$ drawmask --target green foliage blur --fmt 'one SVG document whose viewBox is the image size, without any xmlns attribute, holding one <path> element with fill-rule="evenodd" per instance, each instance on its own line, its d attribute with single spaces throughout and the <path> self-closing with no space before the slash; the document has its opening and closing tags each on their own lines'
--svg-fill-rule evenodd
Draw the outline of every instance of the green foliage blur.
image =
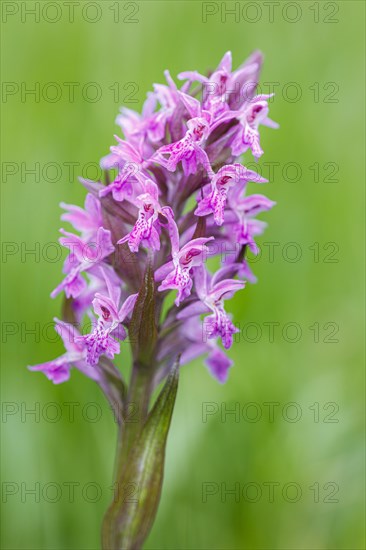
<svg viewBox="0 0 366 550">
<path fill-rule="evenodd" d="M 39 16 L 28 13 L 38 2 L 2 2 L 2 238 L 3 242 L 2 339 L 2 549 L 99 549 L 101 519 L 112 497 L 112 475 L 117 429 L 111 413 L 96 385 L 74 370 L 70 381 L 56 387 L 40 373 L 30 373 L 25 367 L 61 355 L 62 343 L 53 339 L 52 318 L 60 314 L 61 297 L 51 301 L 49 293 L 61 279 L 62 261 L 55 246 L 60 225 L 60 201 L 82 205 L 85 193 L 76 176 L 96 177 L 98 160 L 107 153 L 119 130 L 114 121 L 121 103 L 138 110 L 153 82 L 164 82 L 163 71 L 168 68 L 174 77 L 179 71 L 214 69 L 226 50 L 232 50 L 235 68 L 256 48 L 265 53 L 262 92 L 267 93 L 271 82 L 276 93 L 269 115 L 281 125 L 279 130 L 261 129 L 264 154 L 257 166 L 272 181 L 262 190 L 278 203 L 273 211 L 261 217 L 270 224 L 260 241 L 261 257 L 250 262 L 259 282 L 249 286 L 227 305 L 243 331 L 229 354 L 235 362 L 226 385 L 220 387 L 199 360 L 183 368 L 168 446 L 164 489 L 156 522 L 146 544 L 146 549 L 364 549 L 363 360 L 364 317 L 362 308 L 364 191 L 362 174 L 364 165 L 364 3 L 359 1 L 316 2 L 286 2 L 112 1 L 50 2 L 41 0 Z M 129 352 L 124 349 L 119 363 L 123 372 L 129 372 Z M 254 164 L 248 153 L 244 162 Z"/>
</svg>

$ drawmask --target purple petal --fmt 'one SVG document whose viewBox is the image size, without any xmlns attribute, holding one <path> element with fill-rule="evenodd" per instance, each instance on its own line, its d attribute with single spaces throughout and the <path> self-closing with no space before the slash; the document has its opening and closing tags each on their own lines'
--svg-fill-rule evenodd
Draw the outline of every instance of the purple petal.
<svg viewBox="0 0 366 550">
<path fill-rule="evenodd" d="M 183 320 L 193 316 L 200 315 L 209 312 L 209 308 L 202 302 L 201 301 L 197 301 L 185 307 L 177 314 L 176 318 L 179 320 Z"/>
<path fill-rule="evenodd" d="M 216 347 L 208 357 L 205 362 L 213 376 L 221 383 L 225 383 L 227 381 L 229 368 L 233 365 L 233 363 L 220 348 Z"/>
<path fill-rule="evenodd" d="M 119 312 L 119 317 L 121 322 L 125 320 L 125 319 L 132 311 L 135 305 L 138 295 L 138 293 L 131 295 L 126 299 L 121 308 Z"/>
</svg>

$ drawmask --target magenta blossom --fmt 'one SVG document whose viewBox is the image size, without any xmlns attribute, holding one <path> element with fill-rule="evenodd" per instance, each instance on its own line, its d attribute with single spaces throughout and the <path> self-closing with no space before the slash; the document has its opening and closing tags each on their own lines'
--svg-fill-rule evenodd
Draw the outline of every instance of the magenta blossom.
<svg viewBox="0 0 366 550">
<path fill-rule="evenodd" d="M 111 192 L 115 201 L 122 201 L 132 196 L 134 188 L 137 184 L 135 177 L 136 173 L 142 170 L 144 164 L 140 151 L 133 145 L 115 135 L 118 145 L 111 147 L 111 154 L 102 159 L 101 166 L 107 170 L 116 167 L 119 171 L 114 181 L 99 192 L 99 197 L 105 197 Z"/>
<path fill-rule="evenodd" d="M 209 161 L 206 152 L 202 146 L 209 133 L 210 126 L 208 116 L 203 115 L 192 118 L 187 123 L 188 128 L 184 137 L 180 140 L 174 143 L 167 145 L 161 147 L 155 156 L 155 159 L 168 170 L 172 172 L 176 170 L 178 164 L 182 163 L 184 174 L 187 175 L 195 173 L 199 164 L 209 166 Z"/>
<path fill-rule="evenodd" d="M 179 235 L 177 226 L 170 214 L 169 217 L 169 223 L 172 253 L 172 260 L 162 266 L 156 271 L 155 278 L 158 281 L 162 281 L 158 289 L 161 291 L 172 289 L 176 289 L 178 292 L 175 302 L 178 307 L 181 301 L 190 295 L 193 283 L 192 278 L 193 269 L 203 263 L 208 253 L 208 249 L 206 243 L 212 239 L 212 237 L 198 238 L 191 240 L 181 248 L 179 248 Z"/>
<path fill-rule="evenodd" d="M 262 56 L 260 52 L 254 52 L 250 58 L 236 71 L 232 71 L 232 57 L 231 52 L 227 52 L 222 59 L 217 68 L 209 77 L 200 74 L 196 71 L 191 71 L 183 72 L 178 75 L 179 79 L 183 80 L 187 79 L 191 82 L 197 81 L 203 84 L 203 107 L 216 116 L 226 112 L 232 111 L 240 107 L 244 101 L 250 99 L 254 90 L 257 85 L 262 62 Z"/>
<path fill-rule="evenodd" d="M 66 298 L 64 310 L 69 318 L 81 326 L 73 344 L 60 359 L 31 368 L 42 371 L 54 381 L 60 382 L 68 379 L 71 364 L 100 381 L 99 374 L 114 367 L 112 361 L 118 355 L 131 327 L 139 346 L 149 343 L 148 359 L 155 382 L 162 380 L 178 355 L 182 364 L 203 354 L 210 372 L 220 382 L 226 381 L 232 362 L 224 352 L 231 347 L 237 329 L 224 303 L 244 287 L 246 281 L 256 282 L 245 256 L 248 249 L 257 253 L 256 239 L 264 230 L 267 224 L 256 217 L 272 208 L 275 203 L 263 194 L 249 194 L 251 183 L 266 183 L 265 179 L 246 167 L 240 156 L 250 150 L 257 160 L 263 153 L 260 142 L 261 126 L 278 127 L 269 117 L 269 95 L 255 95 L 262 63 L 262 55 L 256 51 L 237 70 L 233 70 L 231 53 L 227 51 L 215 70 L 206 76 L 196 71 L 183 72 L 177 77 L 185 82 L 178 86 L 167 70 L 164 84 L 156 84 L 148 94 L 141 114 L 124 107 L 116 119 L 123 133 L 101 161 L 106 183 L 81 180 L 88 190 L 84 208 L 63 203 L 62 220 L 71 224 L 76 233 L 62 229 L 60 243 L 69 250 L 63 269 L 65 277 L 52 293 L 52 298 L 63 292 Z M 140 340 L 136 335 L 137 327 L 148 321 L 155 324 Z M 149 317 L 137 296 L 153 302 L 155 314 Z M 174 290 L 174 306 L 164 308 L 164 299 Z M 150 287 L 146 285 L 146 272 L 151 278 Z M 139 356 L 132 342 L 134 355 Z M 214 264 L 217 272 L 211 273 Z"/>
<path fill-rule="evenodd" d="M 206 216 L 213 213 L 215 222 L 218 226 L 224 224 L 224 214 L 229 190 L 236 185 L 250 181 L 263 182 L 267 181 L 256 173 L 250 170 L 237 163 L 238 164 L 229 165 L 222 167 L 217 173 L 212 175 L 209 194 L 201 199 L 195 212 L 196 216 Z"/>
<path fill-rule="evenodd" d="M 54 360 L 34 366 L 27 367 L 33 371 L 42 371 L 54 384 L 58 384 L 68 380 L 70 377 L 70 371 L 72 367 L 75 367 L 87 376 L 95 380 L 99 379 L 98 371 L 90 366 L 86 359 L 86 347 L 80 339 L 80 334 L 74 326 L 63 322 L 55 318 L 55 329 L 62 339 L 66 350 L 65 354 Z"/>
<path fill-rule="evenodd" d="M 278 124 L 271 120 L 268 116 L 269 108 L 267 100 L 275 94 L 270 94 L 268 95 L 260 95 L 255 97 L 246 105 L 244 107 L 238 116 L 240 122 L 240 126 L 231 145 L 233 155 L 237 156 L 251 149 L 253 155 L 257 160 L 263 153 L 260 144 L 259 125 L 262 124 L 274 128 L 278 128 Z"/>
<path fill-rule="evenodd" d="M 233 364 L 232 360 L 230 360 L 222 349 L 218 346 L 217 339 L 202 339 L 202 327 L 197 317 L 189 317 L 182 326 L 182 330 L 189 339 L 189 345 L 182 351 L 181 360 L 184 364 L 203 355 L 206 355 L 205 363 L 213 376 L 221 383 L 226 382 L 229 369 Z"/>
<path fill-rule="evenodd" d="M 120 113 L 117 118 L 116 122 L 121 128 L 126 138 L 131 143 L 135 145 L 152 143 L 157 143 L 164 139 L 165 131 L 167 126 L 172 130 L 171 126 L 174 122 L 174 115 L 179 102 L 178 89 L 167 69 L 164 73 L 168 85 L 158 84 L 154 84 L 154 91 L 148 93 L 147 97 L 142 110 L 142 115 L 130 109 L 122 108 Z M 157 104 L 160 104 L 161 108 L 156 111 Z"/>
<path fill-rule="evenodd" d="M 62 214 L 61 219 L 68 222 L 73 225 L 75 229 L 81 233 L 83 239 L 91 239 L 95 237 L 98 230 L 103 224 L 101 205 L 97 198 L 91 194 L 87 194 L 85 201 L 85 210 L 75 205 L 69 205 L 64 203 L 60 203 L 60 206 L 68 212 Z"/>
<path fill-rule="evenodd" d="M 239 331 L 233 324 L 230 317 L 224 309 L 224 300 L 229 299 L 233 296 L 236 291 L 243 289 L 246 284 L 242 281 L 231 279 L 225 279 L 226 274 L 232 270 L 232 267 L 223 267 L 212 276 L 202 266 L 195 271 L 195 280 L 198 302 L 193 302 L 178 314 L 178 319 L 184 319 L 190 316 L 212 311 L 211 315 L 205 317 L 203 327 L 203 340 L 220 337 L 225 348 L 227 349 L 231 347 L 233 339 L 232 335 Z"/>
<path fill-rule="evenodd" d="M 155 182 L 151 180 L 146 180 L 143 193 L 135 198 L 134 203 L 138 208 L 138 218 L 131 232 L 117 242 L 117 244 L 121 244 L 127 242 L 131 252 L 138 252 L 141 243 L 153 250 L 160 250 L 160 241 L 158 225 L 158 214 L 164 212 L 159 203 L 158 198 L 159 191 Z"/>
<path fill-rule="evenodd" d="M 81 273 L 93 269 L 99 262 L 108 256 L 114 251 L 114 247 L 112 243 L 110 231 L 106 230 L 100 226 L 96 232 L 94 243 L 83 239 L 62 229 L 60 231 L 64 236 L 59 239 L 60 244 L 70 249 L 70 253 L 65 262 L 63 272 L 67 274 L 65 278 L 56 288 L 51 294 L 51 297 L 55 297 L 64 289 L 67 298 L 72 297 L 76 299 L 86 287 L 86 282 Z"/>
<path fill-rule="evenodd" d="M 112 359 L 120 352 L 120 348 L 119 343 L 110 335 L 115 334 L 121 341 L 127 337 L 127 333 L 121 324 L 132 311 L 137 298 L 137 294 L 130 295 L 120 306 L 121 292 L 120 287 L 113 282 L 106 271 L 102 271 L 106 284 L 107 291 L 104 295 L 97 292 L 92 303 L 95 314 L 99 317 L 91 333 L 85 336 L 81 336 L 79 340 L 83 341 L 87 351 L 87 360 L 89 364 L 93 366 L 97 364 L 100 356 L 103 354 Z"/>
</svg>

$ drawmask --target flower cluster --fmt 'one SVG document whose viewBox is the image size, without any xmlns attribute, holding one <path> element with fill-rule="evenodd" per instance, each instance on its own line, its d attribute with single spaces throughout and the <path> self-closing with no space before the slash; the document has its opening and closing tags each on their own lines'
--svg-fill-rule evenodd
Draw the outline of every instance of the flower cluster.
<svg viewBox="0 0 366 550">
<path fill-rule="evenodd" d="M 278 127 L 268 116 L 268 95 L 254 95 L 262 63 L 262 55 L 256 51 L 238 70 L 232 71 L 231 53 L 227 52 L 215 71 L 207 77 L 195 72 L 185 72 L 177 75 L 182 84 L 179 88 L 169 73 L 165 72 L 166 84 L 155 84 L 143 105 L 142 114 L 123 107 L 116 121 L 123 131 L 124 139 L 116 136 L 116 144 L 100 163 L 106 175 L 105 183 L 80 180 L 88 190 L 84 208 L 60 203 L 65 212 L 61 219 L 74 227 L 78 235 L 62 230 L 61 244 L 69 250 L 64 266 L 65 278 L 52 293 L 52 298 L 63 291 L 73 323 L 56 320 L 56 329 L 65 341 L 66 353 L 56 360 L 29 368 L 43 371 L 55 384 L 68 380 L 72 365 L 96 381 L 100 377 L 102 356 L 112 359 L 120 352 L 120 342 L 126 339 L 131 317 L 147 265 L 151 266 L 154 273 L 158 336 L 151 359 L 161 380 L 172 362 L 180 354 L 182 364 L 203 354 L 212 374 L 222 383 L 226 380 L 231 361 L 223 350 L 231 347 L 237 329 L 225 309 L 225 302 L 255 278 L 244 259 L 247 248 L 256 253 L 255 237 L 263 232 L 266 224 L 256 218 L 257 214 L 270 209 L 275 203 L 262 194 L 247 194 L 248 182 L 265 183 L 265 179 L 239 162 L 239 156 L 249 151 L 256 160 L 263 154 L 259 132 L 260 125 Z M 170 290 L 175 292 L 173 306 L 163 309 L 163 302 Z M 90 332 L 78 331 L 75 324 L 81 325 L 87 318 L 91 324 Z"/>
</svg>

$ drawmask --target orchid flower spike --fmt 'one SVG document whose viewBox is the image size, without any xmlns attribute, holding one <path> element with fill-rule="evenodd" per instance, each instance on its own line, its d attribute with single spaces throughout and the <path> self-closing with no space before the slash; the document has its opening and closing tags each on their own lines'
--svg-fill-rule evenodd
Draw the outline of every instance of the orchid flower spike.
<svg viewBox="0 0 366 550">
<path fill-rule="evenodd" d="M 179 354 L 183 363 L 202 355 L 211 374 L 220 382 L 226 381 L 232 361 L 225 353 L 232 345 L 237 328 L 226 308 L 226 301 L 244 288 L 246 281 L 256 282 L 245 255 L 248 250 L 257 253 L 256 239 L 263 233 L 267 223 L 257 217 L 270 210 L 275 203 L 263 194 L 250 192 L 253 185 L 266 183 L 266 179 L 247 167 L 241 155 L 248 153 L 258 159 L 264 154 L 259 136 L 263 126 L 278 128 L 268 115 L 273 94 L 255 94 L 264 57 L 256 50 L 238 69 L 234 69 L 231 52 L 226 52 L 215 69 L 205 76 L 196 69 L 180 73 L 177 81 L 165 70 L 163 83 L 155 83 L 148 93 L 140 114 L 123 106 L 116 121 L 122 133 L 99 163 L 105 172 L 105 183 L 80 179 L 88 191 L 84 208 L 61 202 L 63 222 L 70 224 L 73 229 L 61 229 L 60 243 L 69 251 L 63 267 L 64 278 L 51 293 L 52 298 L 64 293 L 67 322 L 56 320 L 56 329 L 63 339 L 66 351 L 59 359 L 30 368 L 44 372 L 54 383 L 67 381 L 72 366 L 107 387 L 101 377 L 107 361 L 112 361 L 121 351 L 121 345 L 127 345 L 127 333 L 149 322 L 157 325 L 149 332 L 155 336 L 148 353 L 155 379 L 162 380 Z M 154 305 L 155 314 L 149 316 L 140 305 L 145 291 Z M 171 290 L 174 294 L 174 304 L 169 308 L 164 307 L 164 301 Z M 150 339 L 145 337 L 132 344 L 134 356 L 140 356 L 136 346 Z M 146 273 L 150 273 L 150 287 L 146 282 Z"/>
</svg>

